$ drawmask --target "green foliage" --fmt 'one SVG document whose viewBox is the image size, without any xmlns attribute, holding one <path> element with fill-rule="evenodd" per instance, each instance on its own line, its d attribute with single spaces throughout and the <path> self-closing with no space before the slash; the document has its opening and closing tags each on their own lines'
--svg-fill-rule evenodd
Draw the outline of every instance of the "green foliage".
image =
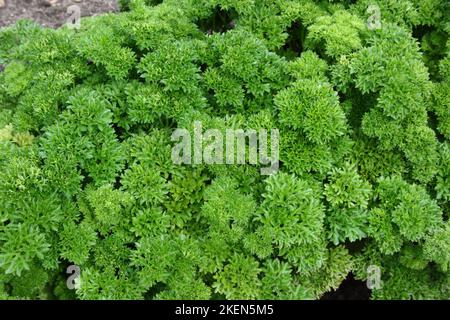
<svg viewBox="0 0 450 320">
<path fill-rule="evenodd" d="M 329 177 L 330 183 L 325 185 L 324 192 L 326 199 L 330 204 L 327 220 L 330 228 L 329 239 L 335 244 L 348 240 L 353 241 L 361 239 L 366 236 L 367 217 L 367 209 L 369 200 L 371 193 L 371 185 L 360 177 L 355 167 L 347 162 L 343 169 L 333 169 Z"/>
<path fill-rule="evenodd" d="M 450 251 L 449 215 L 450 209 L 450 15 L 448 1 L 434 0 L 321 1 L 303 0 L 120 0 L 122 12 L 82 19 L 80 30 L 42 28 L 27 20 L 0 30 L 0 299 L 317 299 L 330 290 L 337 289 L 350 271 L 365 281 L 369 266 L 380 266 L 382 285 L 370 293 L 373 299 L 449 299 Z M 204 129 L 280 129 L 280 171 L 263 177 L 255 165 L 176 165 L 172 160 L 171 132 L 180 127 L 193 133 L 194 121 L 202 121 Z M 66 267 L 77 264 L 82 272 L 76 290 L 66 288 Z M 369 5 L 378 5 L 381 14 L 380 29 L 368 29 Z"/>
<path fill-rule="evenodd" d="M 309 32 L 306 41 L 306 45 L 312 48 L 316 48 L 319 52 L 323 50 L 326 55 L 330 57 L 336 58 L 342 55 L 349 54 L 361 48 L 362 44 L 360 33 L 363 33 L 366 29 L 362 19 L 346 11 L 335 11 L 332 16 L 325 15 L 316 19 L 315 23 L 310 26 L 308 30 Z"/>
</svg>

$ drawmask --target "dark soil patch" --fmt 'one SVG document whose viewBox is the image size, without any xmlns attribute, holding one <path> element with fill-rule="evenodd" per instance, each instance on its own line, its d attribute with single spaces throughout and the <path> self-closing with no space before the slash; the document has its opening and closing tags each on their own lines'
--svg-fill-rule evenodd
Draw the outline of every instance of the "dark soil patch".
<svg viewBox="0 0 450 320">
<path fill-rule="evenodd" d="M 347 277 L 341 284 L 340 286 L 336 291 L 332 291 L 327 293 L 321 297 L 321 300 L 369 300 L 370 296 L 370 291 L 367 287 L 366 282 L 355 279 L 351 272 Z"/>
<path fill-rule="evenodd" d="M 17 20 L 24 19 L 30 19 L 35 21 L 44 26 L 56 28 L 65 24 L 70 16 L 66 9 L 72 5 L 79 5 L 81 16 L 91 16 L 102 13 L 118 11 L 118 5 L 116 0 L 59 0 L 55 1 L 47 0 L 0 0 L 0 5 L 4 2 L 5 6 L 0 8 L 0 27 L 6 26 L 14 24 Z M 52 2 L 56 2 L 52 5 L 50 3 Z"/>
</svg>

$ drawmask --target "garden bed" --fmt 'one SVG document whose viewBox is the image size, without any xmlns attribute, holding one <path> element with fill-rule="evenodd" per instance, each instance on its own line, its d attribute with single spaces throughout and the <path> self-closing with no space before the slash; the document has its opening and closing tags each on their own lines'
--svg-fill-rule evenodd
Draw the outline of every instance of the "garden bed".
<svg viewBox="0 0 450 320">
<path fill-rule="evenodd" d="M 90 16 L 106 12 L 113 12 L 118 10 L 118 5 L 116 0 L 50 0 L 0 0 L 0 27 L 13 24 L 20 19 L 31 19 L 44 26 L 51 27 L 59 27 L 66 23 L 69 16 L 67 12 L 67 8 L 74 4 L 80 6 L 81 16 Z M 1 5 L 3 1 L 3 8 Z"/>
<path fill-rule="evenodd" d="M 450 110 L 450 36 L 448 2 L 433 2 L 433 8 L 407 0 L 395 8 L 390 4 L 368 5 L 365 0 L 349 3 L 320 1 L 262 1 L 120 0 L 121 13 L 100 15 L 118 11 L 117 1 L 59 0 L 0 0 L 0 299 L 173 299 L 288 300 L 421 299 L 448 299 L 449 248 Z M 82 22 L 82 29 L 58 28 L 68 22 L 75 5 L 82 16 L 102 15 Z M 223 136 L 233 133 L 225 169 Z M 247 159 L 250 165 L 236 166 L 233 158 Z M 243 131 L 246 127 L 250 145 L 238 137 Z M 63 270 L 78 270 L 67 281 Z M 259 130 L 260 148 L 251 147 Z M 217 145 L 209 146 L 201 128 Z M 194 166 L 191 161 L 192 133 L 194 140 Z M 260 163 L 251 159 L 258 148 Z M 271 147 L 271 158 L 267 158 L 268 141 Z M 184 140 L 173 146 L 175 136 Z M 262 167 L 271 159 L 271 168 Z"/>
</svg>

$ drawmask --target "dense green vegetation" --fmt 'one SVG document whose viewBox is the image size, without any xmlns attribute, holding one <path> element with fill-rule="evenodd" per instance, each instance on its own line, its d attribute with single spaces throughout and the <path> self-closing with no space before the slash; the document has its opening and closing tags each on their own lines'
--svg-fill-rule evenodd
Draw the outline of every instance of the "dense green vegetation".
<svg viewBox="0 0 450 320">
<path fill-rule="evenodd" d="M 365 281 L 369 265 L 380 267 L 382 284 L 371 292 L 373 299 L 450 299 L 450 57 L 450 4 L 444 0 L 311 1 L 307 0 L 167 0 L 163 1 L 121 0 L 123 12 L 82 19 L 80 29 L 44 29 L 26 20 L 0 30 L 0 289 L 0 298 L 81 299 L 316 299 L 340 284 L 350 271 Z M 202 121 L 203 126 L 223 130 L 229 128 L 280 129 L 280 171 L 270 176 L 261 175 L 258 165 L 179 165 L 173 164 L 171 134 L 177 128 L 193 128 L 194 121 Z M 81 278 L 76 290 L 68 290 L 66 268 L 70 265 L 80 266 Z M 379 28 L 367 27 L 373 17 L 369 5 L 376 5 L 380 13 Z"/>
</svg>

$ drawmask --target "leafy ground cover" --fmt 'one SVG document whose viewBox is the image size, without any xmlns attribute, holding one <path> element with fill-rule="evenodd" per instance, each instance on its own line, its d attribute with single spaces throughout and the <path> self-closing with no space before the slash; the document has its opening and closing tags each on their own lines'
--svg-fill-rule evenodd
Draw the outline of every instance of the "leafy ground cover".
<svg viewBox="0 0 450 320">
<path fill-rule="evenodd" d="M 80 28 L 46 29 L 26 20 L 0 30 L 0 256 L 0 298 L 83 299 L 317 299 L 340 286 L 350 273 L 363 282 L 374 274 L 367 270 L 376 270 L 371 299 L 449 299 L 450 227 L 448 220 L 450 192 L 450 23 L 448 2 L 435 0 L 370 1 L 252 0 L 181 0 L 151 1 L 120 1 L 123 12 L 82 19 Z M 260 175 L 260 165 L 178 165 L 173 162 L 171 134 L 179 127 L 192 132 L 196 122 L 224 133 L 227 129 L 279 129 L 280 169 L 271 176 Z M 67 285 L 67 267 L 75 265 L 81 272 L 74 289 Z"/>
</svg>

